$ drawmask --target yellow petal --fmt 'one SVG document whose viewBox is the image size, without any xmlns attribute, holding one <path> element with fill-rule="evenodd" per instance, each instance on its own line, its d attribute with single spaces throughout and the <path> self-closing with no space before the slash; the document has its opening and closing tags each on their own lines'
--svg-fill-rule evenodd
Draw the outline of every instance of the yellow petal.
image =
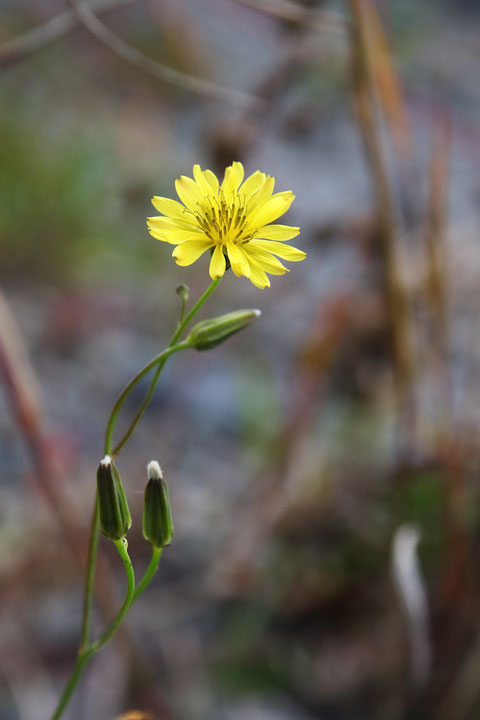
<svg viewBox="0 0 480 720">
<path fill-rule="evenodd" d="M 205 177 L 205 173 L 203 173 L 199 164 L 195 164 L 193 167 L 193 172 L 195 180 L 202 193 L 206 195 L 212 195 L 212 189 L 209 183 Z"/>
<path fill-rule="evenodd" d="M 240 194 L 244 194 L 247 198 L 257 191 L 265 183 L 266 175 L 260 171 L 256 170 L 253 174 L 249 176 L 241 186 L 238 191 Z"/>
<path fill-rule="evenodd" d="M 164 231 L 160 231 L 149 228 L 149 232 L 151 236 L 158 240 L 172 244 L 176 245 L 177 244 L 182 241 L 174 240 L 168 237 L 166 232 Z"/>
<path fill-rule="evenodd" d="M 173 256 L 179 266 L 188 266 L 195 262 L 207 249 L 212 246 L 212 242 L 209 239 L 199 241 L 197 240 L 183 242 L 176 247 L 173 252 Z"/>
<path fill-rule="evenodd" d="M 247 225 L 249 230 L 255 231 L 260 227 L 262 227 L 272 222 L 282 215 L 287 211 L 295 197 L 291 191 L 285 191 L 287 192 L 277 193 L 256 208 L 247 218 Z"/>
<path fill-rule="evenodd" d="M 227 244 L 227 253 L 234 273 L 237 277 L 244 276 L 249 277 L 250 271 L 248 260 L 241 248 L 237 245 L 231 242 Z"/>
<path fill-rule="evenodd" d="M 158 240 L 169 243 L 172 245 L 176 245 L 187 240 L 200 241 L 200 242 L 206 239 L 205 233 L 191 232 L 187 230 L 158 230 L 155 228 L 149 228 L 150 235 Z"/>
<path fill-rule="evenodd" d="M 167 230 L 180 229 L 194 231 L 200 229 L 196 222 L 188 222 L 185 220 L 178 218 L 160 216 L 148 217 L 147 222 L 148 227 L 160 231 Z M 189 213 L 187 217 L 193 218 L 193 216 Z"/>
<path fill-rule="evenodd" d="M 277 255 L 283 259 L 291 261 L 301 261 L 306 257 L 306 253 L 292 246 L 278 242 L 267 240 L 252 240 L 248 245 L 248 247 L 255 248 Z"/>
<path fill-rule="evenodd" d="M 182 219 L 187 218 L 191 218 L 191 215 L 188 211 L 181 203 L 171 199 L 158 196 L 154 196 L 151 201 L 155 208 L 157 210 L 164 215 Z"/>
<path fill-rule="evenodd" d="M 184 205 L 193 213 L 198 212 L 199 208 L 206 197 L 201 191 L 195 181 L 185 176 L 181 176 L 181 178 L 175 181 L 175 185 L 177 193 Z"/>
<path fill-rule="evenodd" d="M 299 227 L 288 226 L 279 224 L 268 225 L 261 228 L 255 233 L 255 237 L 261 239 L 265 239 L 279 241 L 286 241 L 292 239 L 298 235 L 300 231 Z"/>
<path fill-rule="evenodd" d="M 267 176 L 263 184 L 255 194 L 251 196 L 247 203 L 247 214 L 251 213 L 268 199 L 272 196 L 273 191 L 275 184 L 275 180 L 272 176 Z"/>
<path fill-rule="evenodd" d="M 199 230 L 195 231 L 175 229 L 176 230 L 165 230 L 157 231 L 155 228 L 154 232 L 159 232 L 166 237 L 168 242 L 200 241 L 208 240 L 207 236 L 203 232 Z"/>
<path fill-rule="evenodd" d="M 217 194 L 219 187 L 219 183 L 218 179 L 214 173 L 210 170 L 206 169 L 203 173 L 204 176 L 206 180 L 210 186 L 211 190 L 213 190 L 214 194 Z"/>
<path fill-rule="evenodd" d="M 262 289 L 266 287 L 270 287 L 270 282 L 268 277 L 258 264 L 249 256 L 250 274 L 249 278 L 253 284 L 257 287 Z"/>
<path fill-rule="evenodd" d="M 226 168 L 224 178 L 222 185 L 222 189 L 225 194 L 229 196 L 236 192 L 244 177 L 244 169 L 242 163 L 238 162 L 234 162 L 232 165 Z"/>
<path fill-rule="evenodd" d="M 251 246 L 251 242 L 245 246 L 244 251 L 248 257 L 252 259 L 266 272 L 276 275 L 281 275 L 289 271 L 275 256 L 263 250 Z"/>
<path fill-rule="evenodd" d="M 211 279 L 215 280 L 223 276 L 226 268 L 226 263 L 224 254 L 220 245 L 216 245 L 210 263 L 209 271 Z"/>
</svg>

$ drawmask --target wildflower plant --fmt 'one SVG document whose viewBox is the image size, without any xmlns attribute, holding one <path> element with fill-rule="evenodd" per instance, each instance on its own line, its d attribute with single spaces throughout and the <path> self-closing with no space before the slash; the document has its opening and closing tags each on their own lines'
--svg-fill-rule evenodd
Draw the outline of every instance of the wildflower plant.
<svg viewBox="0 0 480 720">
<path fill-rule="evenodd" d="M 119 454 L 130 437 L 150 402 L 164 365 L 170 356 L 185 349 L 208 350 L 223 342 L 259 317 L 260 310 L 239 310 L 199 322 L 189 330 L 190 323 L 218 285 L 222 277 L 230 267 L 235 275 L 247 277 L 258 289 L 271 285 L 267 274 L 279 275 L 288 271 L 278 258 L 290 261 L 301 261 L 305 256 L 304 252 L 285 243 L 299 234 L 299 228 L 273 223 L 290 208 L 294 196 L 291 191 L 273 193 L 275 179 L 257 170 L 244 181 L 244 170 L 241 163 L 235 161 L 226 171 L 221 185 L 213 172 L 193 166 L 194 179 L 182 176 L 175 184 L 180 201 L 155 196 L 151 202 L 162 215 L 148 218 L 148 229 L 154 238 L 174 245 L 173 256 L 179 266 L 190 265 L 209 249 L 211 253 L 209 270 L 212 283 L 188 312 L 189 290 L 183 283 L 176 289 L 181 301 L 179 321 L 168 345 L 139 371 L 124 388 L 114 404 L 106 426 L 103 458 L 97 469 L 97 486 L 88 554 L 80 645 L 74 667 L 52 718 L 58 720 L 63 714 L 88 662 L 115 634 L 129 609 L 149 584 L 158 568 L 163 548 L 171 543 L 173 535 L 173 522 L 168 487 L 157 461 L 149 461 L 144 501 L 143 534 L 152 549 L 151 560 L 141 580 L 137 584 L 126 537 L 133 521 L 116 462 Z M 126 574 L 127 588 L 123 604 L 115 617 L 102 633 L 92 640 L 91 621 L 95 573 L 100 531 L 113 542 L 123 562 Z M 146 396 L 122 437 L 115 443 L 114 438 L 117 419 L 128 396 L 141 380 L 151 373 L 152 377 Z"/>
</svg>

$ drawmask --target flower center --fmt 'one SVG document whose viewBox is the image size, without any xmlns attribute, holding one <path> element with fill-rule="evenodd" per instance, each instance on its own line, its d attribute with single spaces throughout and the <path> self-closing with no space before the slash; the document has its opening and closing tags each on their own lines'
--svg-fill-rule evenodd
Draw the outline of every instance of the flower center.
<svg viewBox="0 0 480 720">
<path fill-rule="evenodd" d="M 246 222 L 246 196 L 235 194 L 227 201 L 222 190 L 218 196 L 207 196 L 203 205 L 199 205 L 199 210 L 194 213 L 199 226 L 212 241 L 220 245 L 229 242 L 237 243 L 242 241 L 247 243 L 251 238 L 250 234 L 247 238 L 244 233 Z"/>
</svg>

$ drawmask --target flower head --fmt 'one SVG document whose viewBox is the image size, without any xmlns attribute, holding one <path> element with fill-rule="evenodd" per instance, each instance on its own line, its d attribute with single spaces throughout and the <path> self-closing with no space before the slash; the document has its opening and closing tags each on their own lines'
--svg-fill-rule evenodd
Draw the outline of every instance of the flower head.
<svg viewBox="0 0 480 720">
<path fill-rule="evenodd" d="M 192 264 L 208 249 L 213 249 L 209 269 L 212 280 L 221 277 L 227 268 L 227 258 L 235 275 L 248 277 L 259 289 L 271 285 L 267 273 L 278 275 L 285 273 L 287 269 L 278 258 L 291 261 L 299 261 L 305 258 L 305 252 L 283 243 L 299 235 L 299 228 L 272 223 L 287 211 L 295 197 L 290 190 L 273 194 L 275 179 L 257 170 L 244 181 L 244 168 L 240 162 L 234 162 L 226 170 L 222 184 L 211 170 L 202 171 L 199 165 L 194 165 L 193 170 L 194 179 L 184 176 L 176 181 L 176 190 L 181 202 L 161 197 L 152 197 L 152 204 L 162 215 L 148 219 L 149 232 L 155 238 L 174 245 L 173 255 L 178 265 L 185 266 Z"/>
</svg>

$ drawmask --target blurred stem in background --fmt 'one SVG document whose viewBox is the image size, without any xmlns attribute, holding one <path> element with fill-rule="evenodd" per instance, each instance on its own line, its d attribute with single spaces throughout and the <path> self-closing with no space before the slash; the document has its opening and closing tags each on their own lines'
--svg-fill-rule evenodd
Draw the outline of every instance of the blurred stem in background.
<svg viewBox="0 0 480 720">
<path fill-rule="evenodd" d="M 399 257 L 396 228 L 395 205 L 379 125 L 376 100 L 380 98 L 382 108 L 391 124 L 393 118 L 398 119 L 394 127 L 397 144 L 404 148 L 407 143 L 407 136 L 399 92 L 389 64 L 383 63 L 380 71 L 377 67 L 385 56 L 381 26 L 375 7 L 369 0 L 348 0 L 354 21 L 351 27 L 351 61 L 355 107 L 368 161 L 371 171 L 375 197 L 380 244 L 379 248 L 383 266 L 391 338 L 401 445 L 413 445 L 415 438 L 415 411 L 412 388 L 413 374 L 413 353 L 407 294 L 399 270 Z"/>
</svg>

